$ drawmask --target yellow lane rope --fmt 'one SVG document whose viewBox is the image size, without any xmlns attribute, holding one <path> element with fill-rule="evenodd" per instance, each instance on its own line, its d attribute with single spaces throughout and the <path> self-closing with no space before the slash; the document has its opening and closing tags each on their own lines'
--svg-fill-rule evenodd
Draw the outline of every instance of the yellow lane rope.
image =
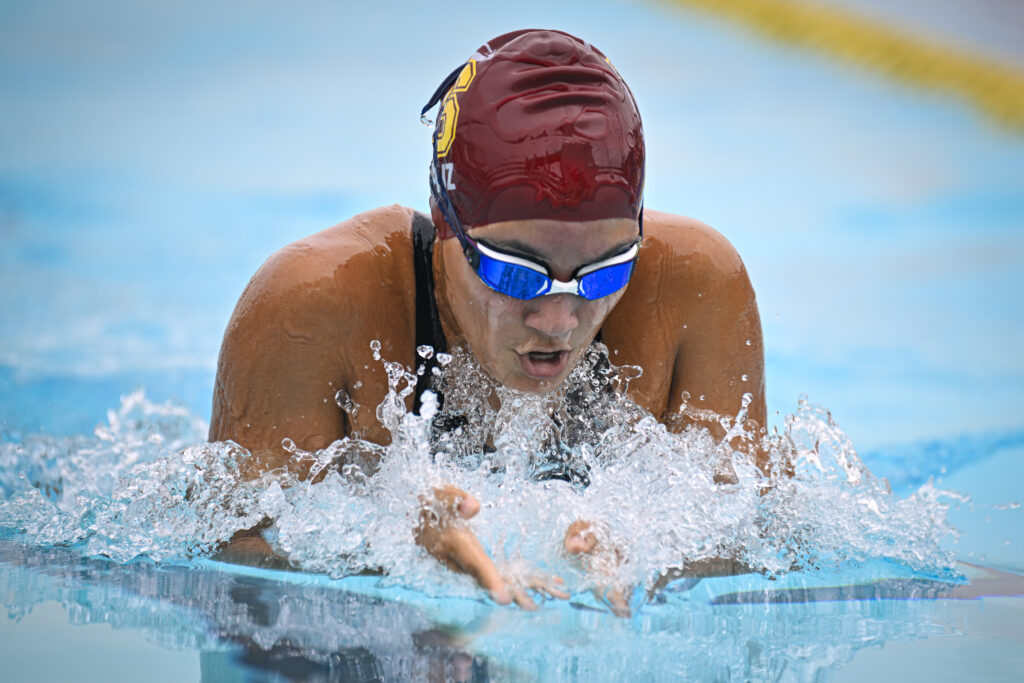
<svg viewBox="0 0 1024 683">
<path fill-rule="evenodd" d="M 1024 70 L 890 27 L 881 22 L 837 8 L 798 0 L 661 0 L 672 4 L 704 10 L 734 20 L 775 39 L 807 47 L 917 86 L 959 95 L 999 122 L 1019 132 L 1024 131 Z"/>
</svg>

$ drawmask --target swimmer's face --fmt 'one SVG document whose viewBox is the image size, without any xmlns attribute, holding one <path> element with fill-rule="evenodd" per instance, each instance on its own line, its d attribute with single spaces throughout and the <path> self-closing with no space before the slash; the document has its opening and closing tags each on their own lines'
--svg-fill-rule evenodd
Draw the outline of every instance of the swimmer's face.
<svg viewBox="0 0 1024 683">
<path fill-rule="evenodd" d="M 624 288 L 604 298 L 589 300 L 567 293 L 543 296 L 524 301 L 501 294 L 488 287 L 472 269 L 463 254 L 458 239 L 452 238 L 441 242 L 444 284 L 439 293 L 458 328 L 457 332 L 468 344 L 479 363 L 492 377 L 504 385 L 522 391 L 542 393 L 556 386 L 569 374 L 597 333 L 606 317 L 624 293 Z M 618 218 L 583 222 L 539 220 L 511 221 L 473 228 L 470 236 L 502 251 L 522 256 L 546 265 L 555 279 L 567 281 L 579 266 L 599 261 L 624 250 L 638 238 L 638 225 L 635 220 Z"/>
</svg>

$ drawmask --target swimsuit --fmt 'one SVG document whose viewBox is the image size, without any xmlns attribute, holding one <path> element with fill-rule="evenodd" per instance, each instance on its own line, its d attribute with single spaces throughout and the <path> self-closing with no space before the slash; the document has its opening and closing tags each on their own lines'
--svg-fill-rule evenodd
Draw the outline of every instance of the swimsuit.
<svg viewBox="0 0 1024 683">
<path fill-rule="evenodd" d="M 421 406 L 421 395 L 424 390 L 433 389 L 434 368 L 439 366 L 437 359 L 437 354 L 447 352 L 447 344 L 440 321 L 435 295 L 432 255 L 436 232 L 434 224 L 428 216 L 414 211 L 412 222 L 412 236 L 415 285 L 416 327 L 415 336 L 417 349 L 426 345 L 433 349 L 433 355 L 427 359 L 420 358 L 418 362 L 424 366 L 424 372 L 418 375 L 415 392 L 413 413 L 419 414 Z M 442 396 L 438 392 L 438 406 L 442 406 Z"/>
</svg>

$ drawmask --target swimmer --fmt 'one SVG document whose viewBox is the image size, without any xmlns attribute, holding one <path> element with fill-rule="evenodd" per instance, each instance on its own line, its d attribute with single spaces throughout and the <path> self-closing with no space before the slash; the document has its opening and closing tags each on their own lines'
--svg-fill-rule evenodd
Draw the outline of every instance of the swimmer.
<svg viewBox="0 0 1024 683">
<path fill-rule="evenodd" d="M 386 372 L 372 356 L 371 341 L 380 340 L 380 356 L 414 369 L 421 361 L 415 349 L 427 343 L 438 351 L 464 346 L 496 383 L 526 392 L 546 394 L 564 380 L 596 338 L 607 346 L 613 364 L 641 366 L 643 375 L 629 384 L 628 396 L 675 431 L 711 414 L 735 415 L 745 393 L 753 396 L 747 415 L 758 427 L 766 425 L 762 333 L 754 293 L 740 256 L 720 233 L 696 220 L 644 208 L 645 147 L 641 119 L 632 94 L 612 63 L 591 44 L 560 31 L 526 30 L 501 35 L 485 44 L 443 82 L 423 112 L 438 105 L 430 169 L 430 216 L 397 205 L 373 210 L 282 248 L 259 269 L 241 296 L 226 331 L 218 364 L 209 439 L 236 441 L 251 452 L 243 473 L 249 479 L 285 464 L 292 455 L 281 445 L 284 436 L 310 452 L 352 434 L 385 445 L 390 437 L 371 409 L 343 413 L 333 398 L 341 390 L 360 406 L 376 406 L 388 392 Z M 448 568 L 469 574 L 500 603 L 533 604 L 505 581 L 472 532 L 457 520 L 473 518 L 481 504 L 471 493 L 450 486 L 432 492 L 414 534 L 418 543 Z M 566 531 L 565 549 L 580 556 L 597 551 L 582 519 Z M 236 536 L 230 548 L 237 553 L 270 551 L 257 532 Z M 700 423 L 721 439 L 725 431 L 713 421 Z"/>
</svg>

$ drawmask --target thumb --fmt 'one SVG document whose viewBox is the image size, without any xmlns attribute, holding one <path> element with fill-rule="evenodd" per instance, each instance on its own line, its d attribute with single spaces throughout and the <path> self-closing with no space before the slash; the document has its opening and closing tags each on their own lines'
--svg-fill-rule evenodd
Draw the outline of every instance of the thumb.
<svg viewBox="0 0 1024 683">
<path fill-rule="evenodd" d="M 581 520 L 576 520 L 567 530 L 563 544 L 566 551 L 572 554 L 589 554 L 595 550 L 597 543 L 597 539 L 591 528 L 591 523 Z"/>
<path fill-rule="evenodd" d="M 464 519 L 469 519 L 475 516 L 479 512 L 480 506 L 479 502 L 475 497 L 463 490 L 457 487 L 449 485 L 442 488 L 435 489 L 435 496 L 438 502 L 445 508 L 453 511 Z"/>
</svg>

